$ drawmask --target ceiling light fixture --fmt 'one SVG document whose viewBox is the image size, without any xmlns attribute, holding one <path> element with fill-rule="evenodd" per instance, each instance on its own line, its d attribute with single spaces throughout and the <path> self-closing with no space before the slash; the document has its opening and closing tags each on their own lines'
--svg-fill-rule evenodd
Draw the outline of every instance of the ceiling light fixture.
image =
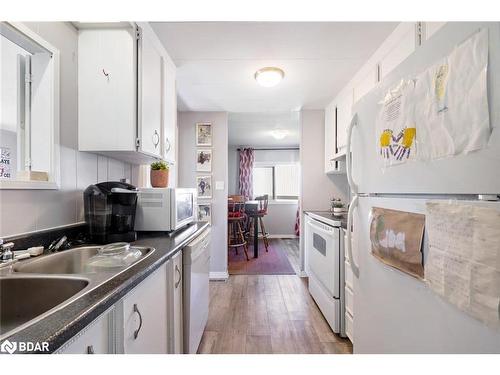
<svg viewBox="0 0 500 375">
<path fill-rule="evenodd" d="M 288 135 L 288 131 L 287 130 L 279 129 L 275 129 L 277 130 L 272 130 L 270 133 L 275 139 L 280 140 L 284 138 Z"/>
<path fill-rule="evenodd" d="M 281 82 L 284 77 L 284 72 L 282 69 L 275 67 L 264 67 L 255 73 L 254 77 L 258 84 L 264 87 L 272 87 L 276 85 Z"/>
</svg>

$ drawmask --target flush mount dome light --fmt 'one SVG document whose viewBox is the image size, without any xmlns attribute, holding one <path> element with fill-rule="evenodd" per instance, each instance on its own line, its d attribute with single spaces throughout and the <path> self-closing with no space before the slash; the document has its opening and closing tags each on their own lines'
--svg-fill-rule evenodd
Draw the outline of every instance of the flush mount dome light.
<svg viewBox="0 0 500 375">
<path fill-rule="evenodd" d="M 278 84 L 284 77 L 284 72 L 282 69 L 275 67 L 264 67 L 256 72 L 254 76 L 258 84 L 264 87 L 272 87 Z"/>
<path fill-rule="evenodd" d="M 287 130 L 279 129 L 275 129 L 277 130 L 273 130 L 270 132 L 271 134 L 275 139 L 280 140 L 284 138 L 288 135 L 288 131 Z"/>
</svg>

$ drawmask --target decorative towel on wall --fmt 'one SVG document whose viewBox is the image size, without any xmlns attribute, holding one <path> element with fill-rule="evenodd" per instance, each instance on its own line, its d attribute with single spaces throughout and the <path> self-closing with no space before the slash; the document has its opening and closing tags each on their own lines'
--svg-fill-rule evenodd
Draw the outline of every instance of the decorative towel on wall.
<svg viewBox="0 0 500 375">
<path fill-rule="evenodd" d="M 252 176 L 253 172 L 254 156 L 254 149 L 250 148 L 243 148 L 239 153 L 240 160 L 239 165 L 239 193 L 247 199 L 253 199 L 253 180 Z"/>
</svg>

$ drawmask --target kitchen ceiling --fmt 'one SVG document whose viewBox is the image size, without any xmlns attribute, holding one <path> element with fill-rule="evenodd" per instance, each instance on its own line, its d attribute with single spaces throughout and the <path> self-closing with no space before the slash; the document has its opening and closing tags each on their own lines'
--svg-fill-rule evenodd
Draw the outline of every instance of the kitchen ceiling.
<svg viewBox="0 0 500 375">
<path fill-rule="evenodd" d="M 229 113 L 228 118 L 228 145 L 233 146 L 274 147 L 298 147 L 300 138 L 299 127 L 299 112 L 291 111 L 282 113 Z M 275 130 L 285 131 L 286 135 L 281 139 L 277 139 L 271 134 Z"/>
<path fill-rule="evenodd" d="M 393 22 L 151 22 L 152 26 L 177 66 L 177 82 L 179 109 L 185 111 L 271 112 L 283 112 L 303 109 L 323 109 L 393 30 L 398 24 Z M 265 66 L 275 66 L 284 70 L 286 76 L 281 83 L 271 88 L 259 86 L 254 79 L 255 72 Z"/>
</svg>

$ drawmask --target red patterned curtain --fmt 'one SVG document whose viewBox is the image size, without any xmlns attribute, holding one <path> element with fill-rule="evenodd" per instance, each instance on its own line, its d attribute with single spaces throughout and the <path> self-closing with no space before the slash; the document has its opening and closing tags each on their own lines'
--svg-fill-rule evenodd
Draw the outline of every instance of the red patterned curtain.
<svg viewBox="0 0 500 375">
<path fill-rule="evenodd" d="M 254 149 L 250 148 L 247 148 L 240 150 L 239 155 L 240 159 L 239 166 L 239 193 L 244 196 L 248 199 L 253 199 L 253 180 L 252 176 L 253 172 L 254 156 Z"/>
<path fill-rule="evenodd" d="M 300 236 L 300 202 L 299 200 L 296 215 L 296 219 L 295 223 L 294 230 L 296 236 Z"/>
</svg>

